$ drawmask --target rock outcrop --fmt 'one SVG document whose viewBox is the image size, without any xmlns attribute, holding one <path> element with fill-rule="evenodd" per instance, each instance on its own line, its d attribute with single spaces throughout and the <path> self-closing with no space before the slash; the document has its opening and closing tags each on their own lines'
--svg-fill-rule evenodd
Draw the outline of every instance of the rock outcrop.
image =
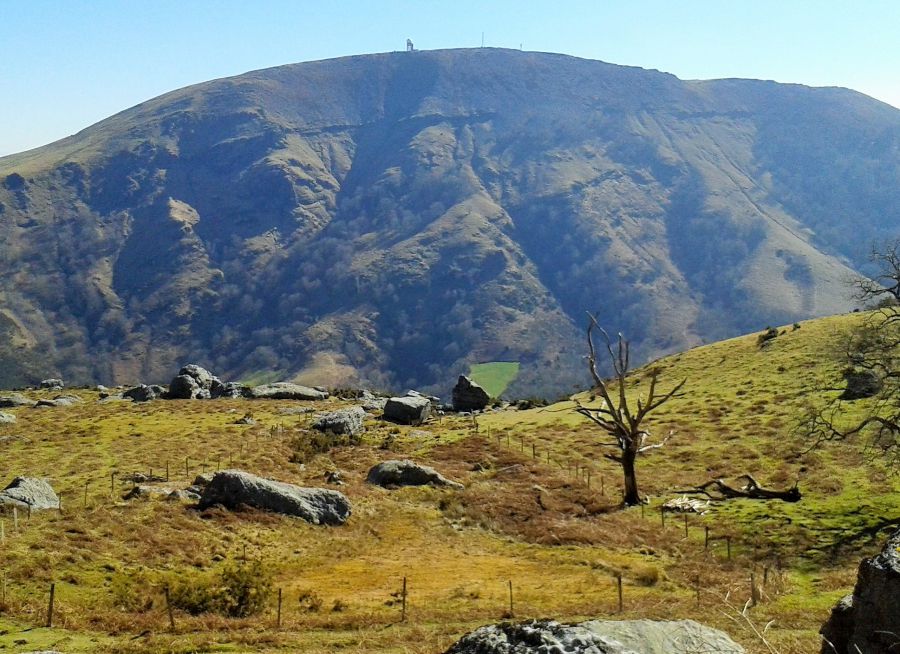
<svg viewBox="0 0 900 654">
<path fill-rule="evenodd" d="M 590 621 L 569 625 L 547 620 L 507 623 L 483 627 L 465 635 L 444 654 L 545 654 L 549 653 L 568 654 L 670 654 L 674 652 L 702 652 L 712 654 L 743 654 L 745 650 L 723 632 L 690 620 L 674 621 L 631 620 L 627 621 Z"/>
<path fill-rule="evenodd" d="M 40 389 L 58 390 L 62 390 L 65 385 L 62 379 L 55 378 L 51 378 L 40 381 Z"/>
<path fill-rule="evenodd" d="M 853 593 L 841 599 L 833 609 L 829 619 L 820 630 L 824 640 L 821 650 L 822 654 L 855 654 L 860 651 L 866 654 L 894 654 L 900 650 L 900 528 L 888 540 L 881 552 L 874 557 L 862 561 Z"/>
<path fill-rule="evenodd" d="M 389 460 L 376 465 L 369 470 L 367 477 L 367 482 L 384 487 L 413 486 L 428 485 L 464 489 L 464 485 L 446 478 L 431 467 L 420 465 L 408 460 Z"/>
<path fill-rule="evenodd" d="M 0 507 L 7 506 L 35 511 L 57 509 L 59 508 L 59 498 L 49 483 L 43 479 L 27 477 L 16 477 L 4 490 L 0 491 Z"/>
<path fill-rule="evenodd" d="M 431 414 L 431 401 L 426 397 L 418 395 L 414 396 L 393 397 L 388 399 L 384 407 L 383 418 L 390 421 L 402 424 L 411 425 L 419 425 L 426 421 Z"/>
<path fill-rule="evenodd" d="M 366 414 L 365 410 L 361 407 L 356 406 L 317 415 L 312 423 L 312 428 L 325 432 L 336 434 L 355 436 L 361 434 L 364 430 L 363 422 Z"/>
<path fill-rule="evenodd" d="M 14 424 L 16 421 L 16 415 L 7 413 L 0 412 L 0 424 Z"/>
<path fill-rule="evenodd" d="M 179 374 L 170 381 L 169 390 L 167 395 L 168 399 L 209 399 L 210 395 L 209 390 L 201 387 L 193 376 Z"/>
<path fill-rule="evenodd" d="M 457 382 L 452 392 L 452 403 L 454 411 L 479 411 L 484 409 L 490 402 L 490 398 L 487 392 L 479 385 L 464 375 L 460 375 Z"/>
<path fill-rule="evenodd" d="M 277 383 L 266 384 L 253 387 L 249 389 L 248 396 L 255 399 L 303 400 L 306 401 L 323 400 L 328 398 L 327 392 L 304 386 L 287 382 L 275 382 Z"/>
<path fill-rule="evenodd" d="M 306 488 L 287 483 L 272 481 L 240 470 L 227 470 L 216 473 L 204 490 L 199 503 L 201 509 L 216 505 L 234 508 L 242 505 L 301 518 L 314 524 L 337 525 L 344 524 L 351 514 L 351 507 L 348 499 L 340 492 L 328 489 Z"/>
<path fill-rule="evenodd" d="M 35 405 L 35 401 L 29 399 L 18 393 L 14 393 L 10 395 L 0 396 L 0 408 L 12 408 L 26 406 L 30 407 Z"/>
<path fill-rule="evenodd" d="M 157 385 L 146 385 L 142 384 L 131 388 L 122 393 L 122 397 L 129 399 L 135 402 L 145 402 L 154 400 L 163 397 L 167 391 L 163 386 Z"/>
</svg>

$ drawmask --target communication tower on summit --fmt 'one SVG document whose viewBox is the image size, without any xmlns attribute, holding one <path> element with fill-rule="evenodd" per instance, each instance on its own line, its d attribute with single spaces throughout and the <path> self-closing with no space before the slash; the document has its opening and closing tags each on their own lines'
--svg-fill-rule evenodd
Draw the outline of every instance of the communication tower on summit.
<svg viewBox="0 0 900 654">
<path fill-rule="evenodd" d="M 410 52 L 414 51 L 414 46 L 412 41 L 408 38 L 406 41 L 406 52 Z"/>
</svg>

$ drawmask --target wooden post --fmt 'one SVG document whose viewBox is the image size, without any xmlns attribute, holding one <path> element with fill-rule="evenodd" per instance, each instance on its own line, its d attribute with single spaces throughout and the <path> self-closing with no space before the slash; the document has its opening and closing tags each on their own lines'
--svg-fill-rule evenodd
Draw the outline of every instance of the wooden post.
<svg viewBox="0 0 900 654">
<path fill-rule="evenodd" d="M 282 588 L 279 588 L 278 591 L 277 619 L 277 628 L 281 629 L 282 623 Z"/>
<path fill-rule="evenodd" d="M 115 494 L 115 481 L 116 473 L 117 472 L 113 471 L 110 474 L 110 494 L 111 496 Z"/>
<path fill-rule="evenodd" d="M 708 551 L 709 543 L 709 527 L 708 525 L 704 527 L 705 534 L 704 541 L 704 549 Z"/>
<path fill-rule="evenodd" d="M 168 584 L 164 588 L 164 592 L 167 610 L 169 621 L 170 630 L 175 631 L 175 623 L 173 609 L 170 599 L 170 590 Z"/>
<path fill-rule="evenodd" d="M 512 581 L 508 579 L 509 599 L 509 618 L 513 618 L 514 616 L 513 588 Z"/>
<path fill-rule="evenodd" d="M 188 480 L 190 476 L 189 469 L 189 460 L 187 456 L 185 459 L 185 476 Z"/>
<path fill-rule="evenodd" d="M 218 472 L 221 468 L 221 456 L 218 456 L 217 458 L 216 469 Z"/>
<path fill-rule="evenodd" d="M 590 489 L 591 483 L 591 471 L 589 468 L 587 471 L 587 485 L 588 489 Z"/>
<path fill-rule="evenodd" d="M 731 560 L 731 535 L 727 536 L 726 535 L 727 555 L 727 560 Z"/>
<path fill-rule="evenodd" d="M 689 533 L 688 528 L 689 530 L 688 519 L 688 515 L 686 512 L 684 515 L 684 538 L 688 538 Z"/>
<path fill-rule="evenodd" d="M 18 518 L 18 512 L 17 507 L 13 507 L 13 515 L 14 533 L 18 533 L 19 529 Z"/>
<path fill-rule="evenodd" d="M 55 583 L 51 583 L 50 590 L 48 610 L 47 617 L 46 628 L 52 628 L 53 624 L 54 603 L 55 599 Z"/>
<path fill-rule="evenodd" d="M 406 622 L 407 606 L 407 578 L 404 576 L 403 581 L 401 597 L 402 601 L 402 605 L 401 622 Z"/>
<path fill-rule="evenodd" d="M 536 446 L 533 442 L 532 445 L 532 458 L 535 459 L 537 458 L 536 453 Z"/>
<path fill-rule="evenodd" d="M 63 512 L 63 496 L 61 492 L 57 493 L 58 499 L 58 510 L 61 515 Z M 32 510 L 32 506 L 29 502 L 28 507 L 28 515 L 29 521 L 31 518 Z"/>
<path fill-rule="evenodd" d="M 603 475 L 601 473 L 600 480 L 600 490 L 601 496 L 605 496 L 605 480 Z"/>
<path fill-rule="evenodd" d="M 5 529 L 5 521 L 1 520 L 0 521 L 0 542 L 5 542 L 6 538 Z"/>
<path fill-rule="evenodd" d="M 755 578 L 755 573 L 751 571 L 750 576 L 751 598 L 751 606 L 756 606 L 759 602 L 759 590 L 756 585 Z"/>
<path fill-rule="evenodd" d="M 510 449 L 510 436 L 508 432 L 506 435 L 506 441 L 507 449 Z"/>
<path fill-rule="evenodd" d="M 618 612 L 621 613 L 623 612 L 623 592 L 622 575 L 620 572 L 616 573 L 618 596 Z"/>
<path fill-rule="evenodd" d="M 665 507 L 661 505 L 660 507 L 660 511 L 662 528 L 665 529 Z"/>
<path fill-rule="evenodd" d="M 765 565 L 763 573 L 763 587 L 767 586 L 768 583 L 769 567 Z"/>
<path fill-rule="evenodd" d="M 243 544 L 243 548 L 242 557 L 243 561 L 246 561 L 247 559 L 247 549 L 246 544 Z"/>
<path fill-rule="evenodd" d="M 524 453 L 524 436 L 520 436 L 520 452 L 523 453 Z"/>
<path fill-rule="evenodd" d="M 546 454 L 547 465 L 549 466 L 551 463 L 551 457 L 549 449 L 548 450 Z"/>
<path fill-rule="evenodd" d="M 170 478 L 170 476 L 169 463 L 167 459 L 165 466 L 165 470 L 166 470 L 165 476 L 166 482 L 169 482 Z"/>
<path fill-rule="evenodd" d="M 696 597 L 696 601 L 698 608 L 700 605 L 700 595 L 701 591 L 700 582 L 700 576 L 698 575 L 695 580 Z"/>
</svg>

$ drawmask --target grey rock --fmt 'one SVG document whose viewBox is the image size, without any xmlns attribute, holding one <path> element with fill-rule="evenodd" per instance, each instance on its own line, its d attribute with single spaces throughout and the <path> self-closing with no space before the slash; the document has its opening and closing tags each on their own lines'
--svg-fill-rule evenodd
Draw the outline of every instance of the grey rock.
<svg viewBox="0 0 900 654">
<path fill-rule="evenodd" d="M 315 488 L 306 488 L 286 483 L 269 480 L 238 470 L 227 470 L 216 473 L 202 494 L 199 506 L 201 509 L 219 504 L 231 509 L 243 505 L 301 518 L 315 524 L 338 525 L 343 524 L 349 518 L 351 511 L 349 500 L 339 491 Z"/>
<path fill-rule="evenodd" d="M 874 557 L 862 561 L 859 568 L 857 582 L 852 595 L 844 598 L 835 606 L 829 619 L 819 631 L 827 641 L 823 642 L 822 653 L 843 654 L 862 652 L 866 654 L 896 654 L 900 649 L 900 528 L 891 535 L 880 553 Z"/>
<path fill-rule="evenodd" d="M 165 395 L 166 389 L 159 385 L 146 385 L 142 384 L 127 390 L 120 395 L 124 398 L 130 399 L 135 402 L 146 402 L 161 398 Z"/>
<path fill-rule="evenodd" d="M 882 389 L 883 384 L 881 378 L 874 372 L 870 370 L 851 370 L 844 371 L 843 375 L 847 385 L 840 398 L 844 400 L 854 400 L 872 397 L 878 394 Z"/>
<path fill-rule="evenodd" d="M 324 475 L 326 482 L 327 483 L 340 486 L 340 485 L 344 485 L 343 474 L 337 470 L 332 471 L 327 471 Z"/>
<path fill-rule="evenodd" d="M 63 379 L 51 378 L 49 379 L 45 379 L 40 382 L 40 389 L 61 390 L 65 385 Z"/>
<path fill-rule="evenodd" d="M 218 398 L 233 399 L 245 397 L 249 395 L 250 388 L 241 384 L 234 382 L 220 382 L 215 379 L 210 390 L 211 397 L 215 399 Z"/>
<path fill-rule="evenodd" d="M 453 410 L 458 411 L 477 411 L 484 410 L 491 400 L 488 393 L 479 385 L 464 375 L 460 375 L 452 393 Z"/>
<path fill-rule="evenodd" d="M 16 477 L 0 494 L 0 507 L 7 506 L 22 508 L 26 509 L 30 507 L 33 511 L 59 509 L 59 499 L 53 489 L 47 481 L 43 479 L 27 477 Z"/>
<path fill-rule="evenodd" d="M 202 473 L 197 475 L 193 481 L 192 485 L 199 487 L 206 487 L 212 480 L 214 476 L 214 473 Z"/>
<path fill-rule="evenodd" d="M 308 407 L 283 407 L 278 409 L 278 413 L 282 415 L 303 415 L 315 412 L 314 408 Z"/>
<path fill-rule="evenodd" d="M 13 393 L 12 395 L 0 396 L 0 408 L 12 408 L 24 406 L 30 407 L 35 405 L 35 401 L 27 398 L 19 393 Z"/>
<path fill-rule="evenodd" d="M 188 364 L 179 369 L 178 376 L 189 376 L 193 378 L 199 387 L 210 391 L 215 381 L 221 383 L 210 371 L 196 364 Z"/>
<path fill-rule="evenodd" d="M 12 424 L 16 422 L 16 416 L 8 413 L 0 412 L 0 424 Z"/>
<path fill-rule="evenodd" d="M 411 486 L 427 485 L 448 487 L 456 489 L 464 489 L 462 484 L 449 480 L 432 468 L 427 466 L 417 464 L 408 460 L 389 460 L 373 466 L 369 471 L 367 477 L 367 482 L 384 487 Z"/>
<path fill-rule="evenodd" d="M 358 398 L 361 402 L 361 406 L 366 412 L 383 411 L 383 410 L 388 398 L 375 396 L 371 391 L 363 389 L 360 393 Z"/>
<path fill-rule="evenodd" d="M 689 620 L 673 621 L 634 620 L 628 621 L 590 621 L 569 625 L 547 620 L 507 623 L 483 627 L 465 635 L 444 654 L 670 654 L 674 652 L 703 652 L 713 654 L 743 654 L 745 650 L 723 632 Z"/>
<path fill-rule="evenodd" d="M 431 414 L 431 403 L 429 399 L 421 395 L 415 396 L 393 397 L 387 400 L 384 409 L 383 418 L 397 423 L 411 425 L 419 425 L 426 421 Z"/>
<path fill-rule="evenodd" d="M 173 488 L 138 484 L 133 487 L 123 496 L 123 500 L 130 500 L 143 498 L 160 497 L 167 497 L 175 491 Z"/>
<path fill-rule="evenodd" d="M 249 390 L 249 397 L 256 399 L 306 400 L 307 401 L 327 399 L 328 393 L 304 386 L 287 382 L 275 382 L 277 383 L 266 384 L 254 387 Z"/>
<path fill-rule="evenodd" d="M 234 421 L 234 424 L 243 425 L 254 425 L 258 423 L 251 415 L 245 415 L 240 418 Z"/>
<path fill-rule="evenodd" d="M 199 399 L 203 390 L 193 376 L 187 375 L 178 375 L 172 379 L 170 383 L 167 397 L 170 399 Z"/>
<path fill-rule="evenodd" d="M 172 491 L 168 494 L 167 494 L 165 499 L 169 501 L 194 502 L 199 501 L 201 495 L 189 488 L 189 489 L 180 490 L 182 489 Z"/>
<path fill-rule="evenodd" d="M 80 397 L 68 395 L 66 396 L 58 396 L 52 399 L 42 399 L 37 401 L 34 405 L 35 408 L 54 407 L 66 407 L 75 405 L 82 402 Z"/>
<path fill-rule="evenodd" d="M 312 423 L 312 428 L 325 432 L 329 432 L 335 434 L 343 434 L 354 436 L 361 434 L 364 430 L 363 422 L 366 414 L 363 408 L 357 406 L 317 415 Z"/>
</svg>

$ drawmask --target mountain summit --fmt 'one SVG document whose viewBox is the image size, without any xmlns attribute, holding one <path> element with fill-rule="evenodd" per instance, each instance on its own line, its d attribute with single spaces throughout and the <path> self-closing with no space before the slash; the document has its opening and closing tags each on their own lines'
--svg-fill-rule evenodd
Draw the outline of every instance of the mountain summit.
<svg viewBox="0 0 900 654">
<path fill-rule="evenodd" d="M 521 372 L 510 393 L 560 393 L 583 381 L 584 311 L 594 311 L 603 325 L 628 335 L 641 359 L 775 324 L 848 309 L 845 280 L 870 242 L 896 228 L 900 203 L 900 111 L 852 91 L 745 80 L 683 81 L 663 73 L 558 55 L 486 48 L 368 55 L 277 67 L 181 89 L 129 109 L 54 144 L 0 159 L 0 383 L 18 385 L 56 372 L 75 382 L 162 381 L 187 360 L 195 360 L 231 378 L 272 371 L 280 376 L 331 385 L 360 384 L 446 391 L 471 362 L 519 361 Z"/>
</svg>

